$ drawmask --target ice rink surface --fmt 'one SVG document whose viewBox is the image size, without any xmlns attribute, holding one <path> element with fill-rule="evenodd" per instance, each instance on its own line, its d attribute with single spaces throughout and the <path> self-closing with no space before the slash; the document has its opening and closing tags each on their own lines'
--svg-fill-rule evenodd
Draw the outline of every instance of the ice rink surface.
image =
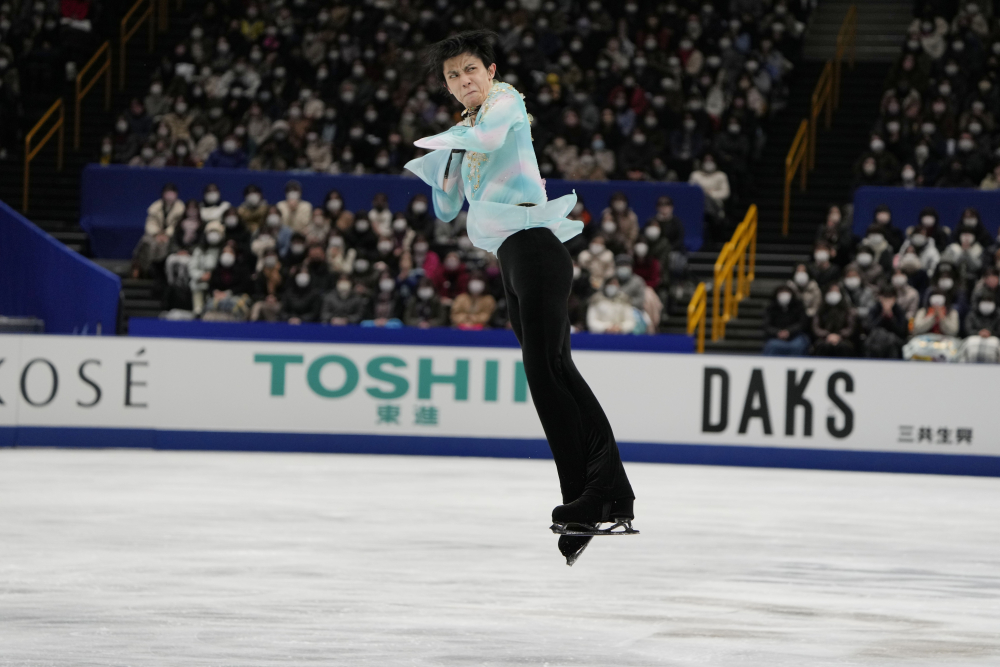
<svg viewBox="0 0 1000 667">
<path fill-rule="evenodd" d="M 564 564 L 546 520 L 557 498 L 554 465 L 549 461 L 377 456 L 52 450 L 0 450 L 0 665 L 146 666 L 393 665 L 561 665 L 616 666 L 681 665 L 799 667 L 830 665 L 999 665 L 1000 649 L 1000 479 L 636 464 L 627 465 L 637 496 L 637 536 L 596 538 L 573 569 Z"/>
</svg>

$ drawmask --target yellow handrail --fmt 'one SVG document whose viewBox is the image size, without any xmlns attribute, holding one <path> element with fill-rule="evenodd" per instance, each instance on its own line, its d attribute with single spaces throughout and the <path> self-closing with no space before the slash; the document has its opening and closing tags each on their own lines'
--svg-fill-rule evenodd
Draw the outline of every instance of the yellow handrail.
<svg viewBox="0 0 1000 667">
<path fill-rule="evenodd" d="M 749 295 L 751 285 L 755 277 L 755 268 L 758 214 L 756 205 L 751 205 L 744 218 L 729 241 L 725 244 L 714 265 L 712 340 L 717 341 L 724 337 L 726 324 L 737 316 L 739 302 Z M 734 269 L 736 273 L 734 286 Z"/>
<path fill-rule="evenodd" d="M 111 65 L 112 61 L 110 41 L 106 41 L 97 51 L 87 64 L 78 72 L 76 79 L 74 134 L 74 149 L 79 149 L 80 143 L 81 104 L 83 99 L 103 75 L 105 79 L 105 111 L 110 110 L 111 102 Z M 106 58 L 104 62 L 87 84 L 83 85 L 83 77 L 102 55 Z"/>
<path fill-rule="evenodd" d="M 833 77 L 833 105 L 836 110 L 840 104 L 841 68 L 845 53 L 849 47 L 850 51 L 849 65 L 852 70 L 854 67 L 856 50 L 857 6 L 852 4 L 848 9 L 837 35 Z"/>
<path fill-rule="evenodd" d="M 825 66 L 818 80 L 811 98 L 811 109 L 809 131 L 809 170 L 815 169 L 818 117 L 825 111 L 824 125 L 826 129 L 830 128 L 832 122 L 833 102 L 833 69 L 832 62 L 828 61 Z"/>
<path fill-rule="evenodd" d="M 62 99 L 57 99 L 49 109 L 28 133 L 25 137 L 24 166 L 22 213 L 28 213 L 30 162 L 45 145 L 55 132 L 59 132 L 57 167 L 58 171 L 62 171 L 63 165 L 64 135 L 64 121 L 65 111 Z M 43 124 L 58 110 L 58 119 L 38 143 L 32 148 L 31 141 L 35 134 L 39 132 Z"/>
<path fill-rule="evenodd" d="M 693 335 L 697 330 L 696 347 L 696 353 L 704 353 L 706 328 L 707 294 L 705 282 L 700 282 L 688 305 L 687 312 L 687 331 L 688 335 Z"/>
<path fill-rule="evenodd" d="M 121 20 L 120 27 L 120 70 L 119 74 L 120 84 L 120 90 L 124 90 L 125 84 L 127 43 L 143 23 L 148 19 L 148 48 L 150 53 L 154 51 L 155 28 L 155 12 L 156 0 L 137 0 Z M 132 26 L 128 27 L 128 22 L 144 3 L 148 5 Z"/>
<path fill-rule="evenodd" d="M 807 168 L 806 160 L 808 149 L 808 134 L 809 122 L 803 118 L 785 160 L 785 174 L 782 235 L 787 236 L 789 227 L 791 185 L 797 171 L 800 175 L 800 189 L 805 191 L 807 180 Z"/>
<path fill-rule="evenodd" d="M 169 0 L 161 0 L 159 6 L 158 27 L 160 32 L 166 32 L 169 27 Z"/>
</svg>

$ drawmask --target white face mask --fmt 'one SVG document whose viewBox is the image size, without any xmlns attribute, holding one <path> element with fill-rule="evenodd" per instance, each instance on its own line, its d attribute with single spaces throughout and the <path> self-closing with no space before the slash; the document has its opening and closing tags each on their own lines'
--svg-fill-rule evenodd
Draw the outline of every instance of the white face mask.
<svg viewBox="0 0 1000 667">
<path fill-rule="evenodd" d="M 295 190 L 291 190 L 286 193 L 286 200 L 291 203 L 295 203 L 299 201 L 301 197 L 301 193 Z"/>
<path fill-rule="evenodd" d="M 301 288 L 305 288 L 309 285 L 311 277 L 308 273 L 300 273 L 296 275 L 295 280 L 296 284 Z"/>
<path fill-rule="evenodd" d="M 290 247 L 291 252 L 296 255 L 304 253 L 305 248 L 303 244 L 292 244 Z"/>
<path fill-rule="evenodd" d="M 919 248 L 923 247 L 927 242 L 927 238 L 922 234 L 915 234 L 911 236 L 911 244 L 916 247 Z"/>
<path fill-rule="evenodd" d="M 426 202 L 421 201 L 417 201 L 413 203 L 412 208 L 413 212 L 419 215 L 425 213 L 427 210 L 427 206 Z"/>
<path fill-rule="evenodd" d="M 892 277 L 892 283 L 895 288 L 900 288 L 908 284 L 908 280 L 906 276 L 901 274 L 897 274 Z"/>
<path fill-rule="evenodd" d="M 942 277 L 938 282 L 938 287 L 943 290 L 947 291 L 952 289 L 954 285 L 954 279 L 947 277 Z"/>
<path fill-rule="evenodd" d="M 380 280 L 379 287 L 382 292 L 390 292 L 394 289 L 395 285 L 395 281 L 390 278 Z"/>
<path fill-rule="evenodd" d="M 832 306 L 838 305 L 842 301 L 842 296 L 839 292 L 835 292 L 831 291 L 826 294 L 825 299 L 826 303 Z"/>
<path fill-rule="evenodd" d="M 794 282 L 801 287 L 805 287 L 809 281 L 809 276 L 807 272 L 799 271 L 794 274 Z"/>
<path fill-rule="evenodd" d="M 946 301 L 945 296 L 940 294 L 936 294 L 931 296 L 929 300 L 930 305 L 936 308 L 944 306 Z"/>
<path fill-rule="evenodd" d="M 580 275 L 581 277 L 582 272 L 581 268 L 578 266 L 574 265 L 573 268 L 573 276 L 574 280 L 579 279 Z"/>
<path fill-rule="evenodd" d="M 831 258 L 828 252 L 824 250 L 819 250 L 814 252 L 814 258 L 817 263 L 824 263 L 826 262 Z"/>
<path fill-rule="evenodd" d="M 648 252 L 648 245 L 642 242 L 637 242 L 633 249 L 635 254 L 637 258 L 642 258 L 646 256 Z"/>
<path fill-rule="evenodd" d="M 264 266 L 269 267 L 267 268 L 272 268 L 276 266 L 278 262 L 278 258 L 274 255 L 271 255 L 264 257 L 263 262 Z"/>
<path fill-rule="evenodd" d="M 415 254 L 422 255 L 427 252 L 429 247 L 427 243 L 422 242 L 420 243 L 413 243 L 413 250 Z"/>
<path fill-rule="evenodd" d="M 271 214 L 267 216 L 266 221 L 269 226 L 274 227 L 280 226 L 281 222 L 280 216 L 277 214 Z"/>
<path fill-rule="evenodd" d="M 616 229 L 616 224 L 612 221 L 606 221 L 602 223 L 602 230 L 607 234 L 613 234 Z"/>
<path fill-rule="evenodd" d="M 422 287 L 417 290 L 418 297 L 422 300 L 429 300 L 433 296 L 434 292 L 433 288 L 429 287 Z"/>
<path fill-rule="evenodd" d="M 218 203 L 220 196 L 218 192 L 209 192 L 204 195 L 204 199 L 206 203 L 210 205 L 214 205 Z"/>
<path fill-rule="evenodd" d="M 631 267 L 625 266 L 621 266 L 616 269 L 616 275 L 622 280 L 627 280 L 631 277 L 633 272 Z"/>
<path fill-rule="evenodd" d="M 661 236 L 661 230 L 658 226 L 652 225 L 645 228 L 645 235 L 651 240 L 655 241 Z"/>
<path fill-rule="evenodd" d="M 245 202 L 250 206 L 257 206 L 260 202 L 261 198 L 260 194 L 254 193 L 249 193 L 246 197 Z"/>
<path fill-rule="evenodd" d="M 613 284 L 609 284 L 604 289 L 605 293 L 608 298 L 613 298 L 617 295 L 619 291 L 619 287 Z"/>
<path fill-rule="evenodd" d="M 369 229 L 370 225 L 368 221 L 363 219 L 357 221 L 355 225 L 356 230 L 361 233 L 366 233 Z"/>
<path fill-rule="evenodd" d="M 326 203 L 326 207 L 328 211 L 335 214 L 339 212 L 342 208 L 342 204 L 341 200 L 337 199 L 331 199 Z"/>
<path fill-rule="evenodd" d="M 777 301 L 782 307 L 786 307 L 790 304 L 792 297 L 791 293 L 782 291 L 777 294 Z"/>
<path fill-rule="evenodd" d="M 855 290 L 859 288 L 861 284 L 861 279 L 857 276 L 849 276 L 844 278 L 844 286 L 851 290 Z"/>
<path fill-rule="evenodd" d="M 858 264 L 863 267 L 867 267 L 871 265 L 873 261 L 873 256 L 868 253 L 859 253 L 856 258 Z"/>
<path fill-rule="evenodd" d="M 233 228 L 237 226 L 239 220 L 237 216 L 226 216 L 224 219 L 224 223 L 227 228 Z"/>
<path fill-rule="evenodd" d="M 591 243 L 589 246 L 590 253 L 595 256 L 597 256 L 603 253 L 606 247 L 602 244 L 595 243 Z"/>
<path fill-rule="evenodd" d="M 211 245 L 216 245 L 220 242 L 222 238 L 222 233 L 215 231 L 206 233 L 206 241 Z"/>
<path fill-rule="evenodd" d="M 468 289 L 470 294 L 474 295 L 478 295 L 482 293 L 485 286 L 483 280 L 471 280 L 468 285 Z"/>
<path fill-rule="evenodd" d="M 350 293 L 351 289 L 351 283 L 349 282 L 343 281 L 338 283 L 336 288 L 338 293 L 342 296 L 346 296 Z"/>
<path fill-rule="evenodd" d="M 980 313 L 987 316 L 993 314 L 996 308 L 996 303 L 992 301 L 984 301 L 986 300 L 980 302 L 978 308 Z"/>
<path fill-rule="evenodd" d="M 925 228 L 929 228 L 933 227 L 935 223 L 935 218 L 928 216 L 921 218 L 921 223 Z"/>
<path fill-rule="evenodd" d="M 354 268 L 355 273 L 364 273 L 368 271 L 370 267 L 368 260 L 363 259 L 359 259 L 355 261 Z"/>
<path fill-rule="evenodd" d="M 219 262 L 223 267 L 230 267 L 234 265 L 235 261 L 235 256 L 231 253 L 224 253 L 220 255 Z"/>
</svg>

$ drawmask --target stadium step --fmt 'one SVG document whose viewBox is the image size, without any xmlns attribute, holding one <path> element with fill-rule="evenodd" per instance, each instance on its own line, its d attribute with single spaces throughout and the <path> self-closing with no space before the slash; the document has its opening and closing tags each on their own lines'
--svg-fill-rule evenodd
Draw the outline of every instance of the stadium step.
<svg viewBox="0 0 1000 667">
<path fill-rule="evenodd" d="M 824 61 L 833 57 L 836 49 L 836 38 L 848 8 L 852 4 L 856 4 L 858 9 L 856 40 L 856 58 L 863 61 L 886 63 L 892 62 L 899 55 L 908 25 L 912 20 L 914 3 L 897 0 L 867 0 L 857 3 L 846 0 L 824 0 L 817 8 L 813 15 L 805 37 L 804 54 L 806 59 Z"/>
</svg>

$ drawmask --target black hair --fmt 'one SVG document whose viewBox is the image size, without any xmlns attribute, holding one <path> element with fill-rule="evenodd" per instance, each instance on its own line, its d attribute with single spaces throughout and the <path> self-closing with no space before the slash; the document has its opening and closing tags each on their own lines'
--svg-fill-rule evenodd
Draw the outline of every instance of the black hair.
<svg viewBox="0 0 1000 667">
<path fill-rule="evenodd" d="M 439 82 L 446 83 L 442 68 L 446 60 L 467 53 L 478 57 L 486 68 L 495 63 L 494 43 L 498 40 L 497 34 L 491 30 L 481 29 L 457 33 L 427 47 L 424 51 L 422 56 L 428 73 L 432 74 Z"/>
</svg>

